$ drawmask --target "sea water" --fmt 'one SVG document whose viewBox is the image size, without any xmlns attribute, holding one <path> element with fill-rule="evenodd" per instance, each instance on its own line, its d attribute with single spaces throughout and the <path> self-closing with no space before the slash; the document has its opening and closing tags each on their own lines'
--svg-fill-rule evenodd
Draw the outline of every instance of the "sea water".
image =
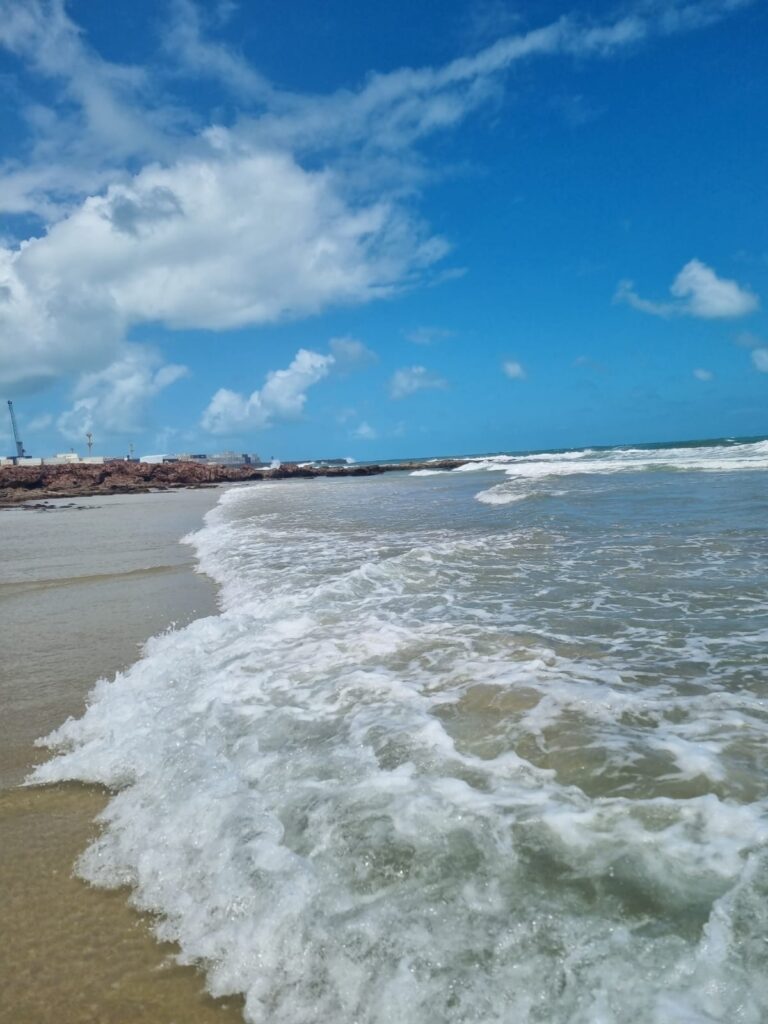
<svg viewBox="0 0 768 1024">
<path fill-rule="evenodd" d="M 243 992 L 247 1020 L 272 1024 L 529 1024 L 764 1022 L 768 1017 L 768 563 L 768 441 L 478 458 L 459 470 L 356 479 L 288 481 L 229 490 L 193 536 L 200 567 L 221 584 L 221 613 L 153 639 L 131 670 L 96 685 L 83 718 L 69 721 L 47 739 L 57 756 L 34 772 L 34 783 L 75 778 L 113 789 L 100 837 L 78 862 L 81 875 L 101 887 L 132 886 L 135 904 L 158 914 L 158 935 L 178 942 L 182 961 L 201 964 L 212 994 Z"/>
</svg>

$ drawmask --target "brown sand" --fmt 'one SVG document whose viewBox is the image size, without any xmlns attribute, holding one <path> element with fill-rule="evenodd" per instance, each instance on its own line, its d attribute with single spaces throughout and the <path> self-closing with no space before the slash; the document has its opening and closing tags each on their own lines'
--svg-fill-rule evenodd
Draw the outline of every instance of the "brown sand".
<svg viewBox="0 0 768 1024">
<path fill-rule="evenodd" d="M 47 513 L 3 512 L 4 546 L 0 563 L 0 614 L 3 626 L 0 698 L 4 710 L 0 727 L 0 1022 L 10 1024 L 193 1024 L 242 1022 L 241 999 L 214 1000 L 205 993 L 202 973 L 173 963 L 174 948 L 153 939 L 150 919 L 130 908 L 128 891 L 107 892 L 90 887 L 73 874 L 73 865 L 99 827 L 93 821 L 107 801 L 103 789 L 75 784 L 36 788 L 18 787 L 32 765 L 46 756 L 32 741 L 82 710 L 86 694 L 98 676 L 110 676 L 136 659 L 140 644 L 151 634 L 215 611 L 215 592 L 210 580 L 193 572 L 192 551 L 175 543 L 177 537 L 199 525 L 204 512 L 216 502 L 216 491 L 124 496 L 80 503 L 88 507 Z"/>
</svg>

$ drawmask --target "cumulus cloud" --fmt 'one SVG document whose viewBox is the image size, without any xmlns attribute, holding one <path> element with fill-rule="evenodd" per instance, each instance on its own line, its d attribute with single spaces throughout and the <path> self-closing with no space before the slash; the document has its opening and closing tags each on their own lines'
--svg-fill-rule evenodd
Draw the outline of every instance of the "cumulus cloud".
<svg viewBox="0 0 768 1024">
<path fill-rule="evenodd" d="M 443 388 L 447 386 L 447 381 L 438 375 L 430 372 L 423 366 L 412 366 L 397 370 L 391 378 L 389 386 L 390 396 L 394 399 L 400 399 L 422 390 Z"/>
<path fill-rule="evenodd" d="M 702 368 L 697 368 L 693 370 L 694 379 L 704 382 L 710 381 L 715 378 L 712 371 Z"/>
<path fill-rule="evenodd" d="M 642 298 L 635 290 L 633 282 L 627 280 L 620 282 L 615 297 L 615 301 L 624 302 L 636 309 L 656 316 L 667 317 L 682 315 L 708 319 L 741 317 L 759 309 L 759 298 L 748 288 L 740 285 L 734 280 L 719 277 L 713 269 L 697 259 L 692 259 L 680 271 L 670 287 L 673 301 L 659 302 Z"/>
<path fill-rule="evenodd" d="M 695 29 L 729 15 L 750 0 L 677 0 L 661 5 L 638 2 L 636 10 L 602 22 L 568 18 L 504 37 L 477 52 L 435 67 L 407 68 L 367 76 L 360 85 L 325 95 L 302 95 L 278 90 L 238 53 L 206 36 L 216 23 L 209 9 L 186 0 L 176 0 L 166 33 L 164 59 L 142 67 L 110 62 L 94 51 L 59 0 L 0 0 L 0 46 L 25 65 L 20 91 L 33 76 L 46 83 L 50 106 L 25 95 L 18 105 L 26 124 L 25 161 L 0 163 L 0 211 L 37 215 L 42 225 L 35 235 L 0 249 L 0 382 L 14 391 L 29 390 L 84 371 L 100 373 L 119 360 L 133 327 L 152 321 L 170 328 L 223 330 L 313 314 L 334 304 L 367 302 L 428 279 L 431 267 L 447 253 L 447 244 L 420 221 L 409 198 L 425 183 L 425 165 L 415 146 L 428 135 L 451 128 L 497 94 L 505 74 L 515 63 L 554 55 L 602 58 L 657 36 Z M 175 85 L 184 75 L 217 79 L 238 103 L 228 125 L 218 110 L 188 110 Z M 686 301 L 691 310 L 728 302 L 723 292 L 707 306 L 700 283 L 692 282 Z"/>
<path fill-rule="evenodd" d="M 440 258 L 446 248 L 438 238 L 424 236 L 388 201 L 351 207 L 336 190 L 332 175 L 305 171 L 288 155 L 236 151 L 181 161 L 169 167 L 149 166 L 128 182 L 112 185 L 103 196 L 91 197 L 42 237 L 16 251 L 0 250 L 0 281 L 5 297 L 0 303 L 0 382 L 30 389 L 76 369 L 108 365 L 130 326 L 151 321 L 173 328 L 233 328 L 315 313 L 330 304 L 363 302 L 390 293 L 402 279 Z M 346 345 L 346 359 L 353 357 L 353 345 Z"/>
<path fill-rule="evenodd" d="M 275 421 L 293 420 L 300 417 L 305 406 L 308 389 L 327 376 L 334 362 L 334 357 L 305 349 L 300 349 L 289 366 L 285 369 L 270 372 L 263 387 L 247 396 L 228 389 L 219 389 L 214 395 L 202 416 L 201 424 L 204 430 L 217 435 L 232 434 L 242 430 L 265 428 Z"/>
<path fill-rule="evenodd" d="M 513 379 L 523 379 L 526 377 L 526 373 L 523 367 L 519 362 L 512 360 L 508 360 L 503 363 L 503 371 L 508 378 Z"/>
<path fill-rule="evenodd" d="M 147 403 L 165 389 L 188 374 L 187 368 L 177 364 L 163 364 L 159 354 L 148 346 L 132 345 L 125 347 L 118 359 L 103 370 L 82 375 L 76 386 L 73 405 L 59 416 L 56 427 L 69 440 L 80 440 L 88 430 L 104 434 L 123 434 L 141 431 L 145 425 L 144 419 Z"/>
<path fill-rule="evenodd" d="M 768 347 L 757 347 L 752 350 L 751 355 L 753 364 L 758 371 L 764 373 L 768 373 Z"/>
</svg>

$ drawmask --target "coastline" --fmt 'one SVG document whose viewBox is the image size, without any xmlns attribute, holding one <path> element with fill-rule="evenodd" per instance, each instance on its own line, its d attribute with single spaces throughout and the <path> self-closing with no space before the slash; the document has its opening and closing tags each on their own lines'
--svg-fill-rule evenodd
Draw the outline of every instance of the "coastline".
<svg viewBox="0 0 768 1024">
<path fill-rule="evenodd" d="M 275 468 L 263 468 L 251 466 L 225 466 L 192 462 L 173 462 L 153 464 L 113 460 L 100 465 L 81 464 L 30 466 L 0 466 L 0 510 L 24 506 L 45 511 L 49 500 L 149 493 L 165 490 L 210 488 L 222 484 L 295 479 L 373 476 L 388 472 L 433 469 L 453 469 L 468 463 L 467 458 L 446 458 L 433 460 L 415 460 L 407 462 L 336 466 L 287 463 Z M 31 507 L 32 500 L 40 503 Z"/>
<path fill-rule="evenodd" d="M 31 768 L 49 755 L 33 743 L 71 715 L 79 716 L 96 678 L 112 676 L 138 659 L 143 642 L 160 631 L 217 611 L 215 583 L 196 571 L 192 550 L 177 543 L 218 500 L 219 489 L 122 496 L 105 502 L 86 499 L 76 507 L 51 501 L 52 514 L 36 520 L 12 511 L 4 521 L 6 541 L 0 595 L 5 630 L 2 699 L 4 711 L 0 749 L 0 903 L 4 926 L 0 940 L 0 981 L 4 994 L 0 1021 L 16 1024 L 163 1024 L 183 1020 L 198 1024 L 242 1021 L 240 1000 L 214 1000 L 206 994 L 198 970 L 169 963 L 176 949 L 155 939 L 149 918 L 130 908 L 127 891 L 109 892 L 92 888 L 73 875 L 74 862 L 99 829 L 95 820 L 109 799 L 102 787 L 73 784 L 28 788 L 18 786 Z"/>
</svg>

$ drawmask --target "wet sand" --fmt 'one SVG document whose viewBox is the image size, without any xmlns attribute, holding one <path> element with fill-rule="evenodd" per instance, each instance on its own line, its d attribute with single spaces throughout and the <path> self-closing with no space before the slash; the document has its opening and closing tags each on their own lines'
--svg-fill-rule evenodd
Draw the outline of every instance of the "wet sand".
<svg viewBox="0 0 768 1024">
<path fill-rule="evenodd" d="M 33 744 L 71 715 L 81 715 L 87 694 L 98 677 L 111 677 L 135 661 L 146 638 L 165 629 L 217 611 L 212 581 L 194 572 L 192 552 L 177 539 L 200 525 L 203 515 L 218 499 L 217 489 L 88 499 L 48 512 L 13 511 L 2 513 L 3 544 L 0 553 L 0 616 L 3 632 L 0 672 L 0 969 L 0 1022 L 12 1024 L 198 1024 L 242 1022 L 240 999 L 214 1000 L 205 994 L 200 972 L 173 964 L 174 948 L 154 941 L 150 920 L 128 906 L 128 891 L 106 892 L 91 888 L 73 875 L 73 864 L 99 826 L 93 822 L 107 801 L 102 789 L 77 784 L 27 789 L 19 785 L 32 766 L 48 755 Z"/>
</svg>

